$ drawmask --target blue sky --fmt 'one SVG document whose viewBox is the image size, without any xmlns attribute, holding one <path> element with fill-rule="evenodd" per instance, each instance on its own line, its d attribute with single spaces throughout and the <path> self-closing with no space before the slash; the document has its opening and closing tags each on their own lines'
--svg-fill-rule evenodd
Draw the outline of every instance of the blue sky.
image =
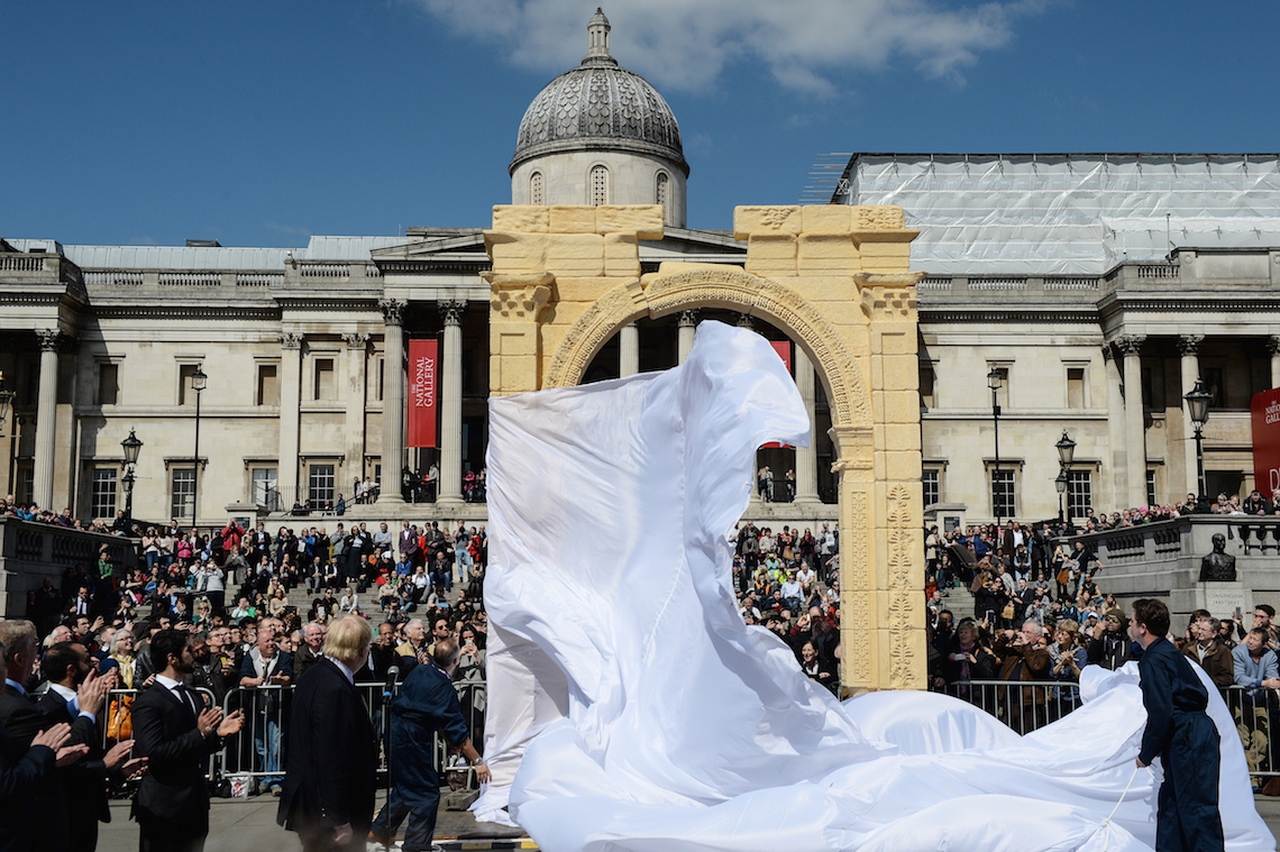
<svg viewBox="0 0 1280 852">
<path fill-rule="evenodd" d="M 492 204 L 510 201 L 507 167 L 522 113 L 539 89 L 586 54 L 585 25 L 597 3 L 562 0 L 357 0 L 86 3 L 20 0 L 6 4 L 0 80 L 6 95 L 0 142 L 0 237 L 54 238 L 68 244 L 181 244 L 185 238 L 216 238 L 225 245 L 301 246 L 311 234 L 395 234 L 410 226 L 486 227 Z M 1279 3 L 1114 3 L 1029 0 L 977 4 L 921 0 L 634 0 L 609 6 L 614 57 L 658 86 L 679 118 L 689 163 L 689 226 L 728 229 L 734 204 L 797 202 L 815 156 L 832 152 L 1280 151 L 1280 111 L 1277 106 Z"/>
</svg>

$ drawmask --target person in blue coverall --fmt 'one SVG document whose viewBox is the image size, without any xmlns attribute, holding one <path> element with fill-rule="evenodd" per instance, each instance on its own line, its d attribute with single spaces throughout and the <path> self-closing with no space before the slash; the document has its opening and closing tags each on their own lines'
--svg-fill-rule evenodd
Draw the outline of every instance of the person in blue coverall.
<svg viewBox="0 0 1280 852">
<path fill-rule="evenodd" d="M 485 784 L 491 779 L 490 770 L 473 746 L 457 693 L 449 677 L 459 658 L 459 645 L 452 637 L 436 641 L 430 662 L 416 666 L 406 677 L 392 706 L 389 756 L 392 787 L 387 802 L 372 825 L 368 840 L 388 846 L 406 816 L 410 817 L 403 848 L 407 852 L 424 852 L 431 849 L 440 795 L 440 782 L 432 747 L 433 733 L 438 730 L 473 764 L 478 781 Z"/>
<path fill-rule="evenodd" d="M 1201 852 L 1224 849 L 1224 836 L 1219 809 L 1220 736 L 1206 712 L 1209 694 L 1183 654 L 1167 638 L 1171 619 L 1166 604 L 1149 598 L 1135 601 L 1130 621 L 1130 635 L 1144 650 L 1138 662 L 1143 700 L 1148 716 L 1137 761 L 1138 768 L 1149 766 L 1157 755 L 1161 758 L 1164 776 L 1157 798 L 1157 852 Z"/>
</svg>

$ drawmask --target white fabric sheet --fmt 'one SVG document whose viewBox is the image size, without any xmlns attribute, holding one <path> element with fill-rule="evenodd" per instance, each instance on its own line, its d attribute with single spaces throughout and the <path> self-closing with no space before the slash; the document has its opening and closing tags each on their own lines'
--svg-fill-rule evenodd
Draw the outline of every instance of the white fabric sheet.
<svg viewBox="0 0 1280 852">
<path fill-rule="evenodd" d="M 927 693 L 878 693 L 841 704 L 801 673 L 790 650 L 767 630 L 743 624 L 731 588 L 729 531 L 748 503 L 756 446 L 771 439 L 804 446 L 809 430 L 802 402 L 784 366 L 764 339 L 752 332 L 704 321 L 687 364 L 664 373 L 490 401 L 490 558 L 484 598 L 491 618 L 486 752 L 495 777 L 473 809 L 478 818 L 519 823 L 544 850 L 776 850 L 879 849 L 1146 850 L 1154 841 L 1154 781 L 1150 771 L 1132 771 L 1145 716 L 1134 672 L 1087 671 L 1087 706 L 1036 734 L 1020 738 L 987 714 L 953 699 Z M 1223 815 L 1230 850 L 1274 849 L 1274 842 L 1253 808 L 1241 747 L 1220 700 L 1213 709 L 1223 737 Z M 1105 821 L 1131 779 L 1132 787 L 1110 824 Z"/>
</svg>

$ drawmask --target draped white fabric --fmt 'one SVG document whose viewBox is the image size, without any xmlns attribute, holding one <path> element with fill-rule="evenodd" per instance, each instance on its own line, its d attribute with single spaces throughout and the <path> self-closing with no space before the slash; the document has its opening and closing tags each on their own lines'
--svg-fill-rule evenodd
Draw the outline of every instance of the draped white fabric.
<svg viewBox="0 0 1280 852">
<path fill-rule="evenodd" d="M 801 673 L 790 650 L 766 630 L 743 624 L 731 589 L 729 532 L 747 505 L 757 445 L 770 440 L 806 445 L 809 429 L 804 407 L 787 370 L 763 338 L 749 331 L 704 321 L 687 362 L 674 370 L 588 386 L 490 400 L 490 564 L 484 592 L 490 619 L 486 752 L 495 777 L 473 809 L 478 818 L 519 823 L 544 850 L 776 850 L 879 849 L 1146 850 L 1154 843 L 1154 781 L 1149 771 L 1132 772 L 1145 716 L 1134 672 L 1087 671 L 1087 706 L 1035 734 L 1019 737 L 982 711 L 947 697 L 922 693 L 878 693 L 841 704 Z M 1220 699 L 1212 710 L 1223 737 L 1222 811 L 1230 850 L 1274 849 L 1274 841 L 1255 812 L 1238 738 Z M 1132 787 L 1110 823 L 1105 822 L 1131 780 Z"/>
</svg>

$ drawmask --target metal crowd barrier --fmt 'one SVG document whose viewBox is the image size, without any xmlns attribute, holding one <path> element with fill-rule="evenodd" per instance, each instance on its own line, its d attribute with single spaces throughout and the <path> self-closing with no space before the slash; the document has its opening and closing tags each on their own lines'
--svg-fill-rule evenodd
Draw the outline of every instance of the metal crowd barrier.
<svg viewBox="0 0 1280 852">
<path fill-rule="evenodd" d="M 1018 733 L 1024 734 L 1065 715 L 1081 705 L 1079 690 L 1073 683 L 1048 681 L 1022 682 L 975 680 L 948 684 L 945 693 L 973 704 L 998 718 Z M 1233 686 L 1220 691 L 1234 721 L 1243 746 L 1250 774 L 1259 778 L 1280 776 L 1280 741 L 1273 737 L 1271 730 L 1274 726 L 1280 738 L 1280 691 Z"/>
<path fill-rule="evenodd" d="M 268 787 L 278 778 L 283 778 L 283 754 L 292 706 L 293 686 L 238 687 L 228 691 L 222 707 L 227 714 L 239 709 L 244 713 L 245 721 L 239 735 L 228 739 L 219 755 L 222 776 L 251 778 Z M 386 731 L 390 702 L 383 700 L 384 683 L 356 683 L 356 687 L 379 737 L 378 773 L 385 773 L 388 768 L 388 750 L 382 734 Z M 484 725 L 485 682 L 464 682 L 454 683 L 475 745 L 482 749 Z M 475 786 L 473 771 L 463 760 L 459 766 L 450 766 L 449 743 L 436 731 L 431 745 L 444 781 L 450 774 L 454 783 L 461 782 L 470 788 Z"/>
<path fill-rule="evenodd" d="M 1060 718 L 1081 705 L 1078 687 L 1073 682 L 1059 681 L 1007 681 L 973 680 L 956 682 L 947 685 L 947 694 L 973 704 L 999 719 L 1020 734 L 1028 733 Z"/>
<path fill-rule="evenodd" d="M 114 746 L 118 741 L 133 739 L 132 724 L 132 705 L 141 690 L 135 689 L 114 689 L 109 692 L 105 701 L 100 725 L 101 745 L 105 751 Z M 206 688 L 197 688 L 191 691 L 204 695 L 208 707 L 216 707 L 217 703 L 214 694 Z M 215 753 L 210 758 L 207 777 L 212 779 L 218 776 L 217 758 L 219 754 Z"/>
</svg>

